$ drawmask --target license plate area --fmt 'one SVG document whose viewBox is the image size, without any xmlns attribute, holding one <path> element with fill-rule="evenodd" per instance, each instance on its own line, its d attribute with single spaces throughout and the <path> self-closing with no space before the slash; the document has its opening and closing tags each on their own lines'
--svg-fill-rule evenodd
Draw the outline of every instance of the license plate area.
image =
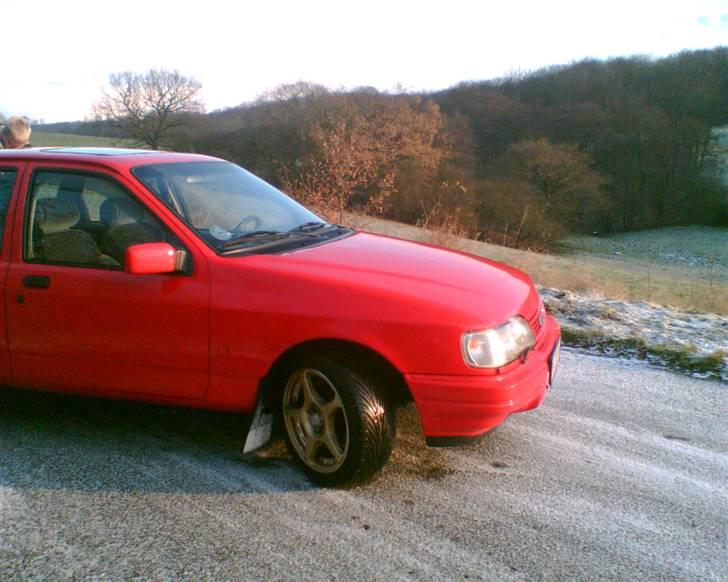
<svg viewBox="0 0 728 582">
<path fill-rule="evenodd" d="M 561 347 L 561 339 L 560 336 L 557 342 L 549 357 L 548 363 L 549 365 L 549 385 L 553 386 L 554 381 L 558 367 Z"/>
</svg>

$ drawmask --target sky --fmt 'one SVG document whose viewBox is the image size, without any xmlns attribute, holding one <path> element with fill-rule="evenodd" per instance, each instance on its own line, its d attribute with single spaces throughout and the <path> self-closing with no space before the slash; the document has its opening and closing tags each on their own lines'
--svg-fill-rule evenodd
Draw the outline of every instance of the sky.
<svg viewBox="0 0 728 582">
<path fill-rule="evenodd" d="M 239 105 L 280 84 L 305 80 L 336 88 L 371 86 L 387 91 L 398 87 L 413 91 L 442 89 L 463 81 L 484 80 L 578 60 L 639 54 L 658 57 L 689 49 L 728 46 L 728 0 L 536 0 L 472 0 L 337 0 L 169 1 L 163 0 L 86 1 L 78 0 L 4 0 L 0 6 L 0 41 L 4 47 L 0 80 L 0 114 L 25 116 L 50 122 L 89 118 L 110 74 L 125 71 L 144 72 L 152 68 L 167 68 L 198 79 L 203 84 L 202 97 L 208 111 Z"/>
</svg>

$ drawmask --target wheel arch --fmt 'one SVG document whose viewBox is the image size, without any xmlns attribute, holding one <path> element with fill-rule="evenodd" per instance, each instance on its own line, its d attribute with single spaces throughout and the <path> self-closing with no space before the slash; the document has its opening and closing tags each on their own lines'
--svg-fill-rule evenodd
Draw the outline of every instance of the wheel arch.
<svg viewBox="0 0 728 582">
<path fill-rule="evenodd" d="M 282 388 L 282 384 L 286 373 L 297 359 L 309 353 L 327 354 L 338 359 L 342 359 L 358 368 L 373 371 L 374 377 L 381 381 L 391 402 L 395 405 L 399 405 L 412 401 L 413 397 L 402 374 L 390 360 L 372 348 L 350 340 L 334 339 L 317 339 L 305 341 L 290 347 L 278 356 L 261 380 L 259 387 L 259 397 L 267 407 L 274 407 L 277 390 Z"/>
</svg>

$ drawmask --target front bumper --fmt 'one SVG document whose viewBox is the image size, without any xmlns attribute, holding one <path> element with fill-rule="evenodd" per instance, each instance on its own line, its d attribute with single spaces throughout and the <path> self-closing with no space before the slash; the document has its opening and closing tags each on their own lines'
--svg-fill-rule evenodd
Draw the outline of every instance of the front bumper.
<svg viewBox="0 0 728 582">
<path fill-rule="evenodd" d="M 473 376 L 444 376 L 409 374 L 404 376 L 418 408 L 421 424 L 429 446 L 449 446 L 471 442 L 498 426 L 511 414 L 533 409 L 539 406 L 545 397 L 551 377 L 550 362 L 560 340 L 560 328 L 553 316 L 547 315 L 543 331 L 536 346 L 529 352 L 525 363 L 510 365 L 504 372 L 493 375 Z"/>
</svg>

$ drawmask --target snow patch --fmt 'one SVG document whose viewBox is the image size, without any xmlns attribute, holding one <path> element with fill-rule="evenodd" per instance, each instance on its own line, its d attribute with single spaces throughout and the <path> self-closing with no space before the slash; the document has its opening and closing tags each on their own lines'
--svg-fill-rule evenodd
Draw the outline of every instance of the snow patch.
<svg viewBox="0 0 728 582">
<path fill-rule="evenodd" d="M 550 288 L 540 288 L 539 292 L 549 311 L 555 315 L 565 330 L 578 333 L 582 337 L 594 337 L 600 345 L 601 352 L 619 356 L 630 352 L 623 342 L 628 339 L 651 354 L 650 359 L 660 360 L 655 354 L 662 350 L 677 354 L 684 354 L 686 359 L 714 359 L 718 370 L 692 370 L 691 374 L 697 377 L 716 377 L 728 382 L 728 316 L 682 311 L 643 301 L 632 302 L 609 299 L 596 295 L 587 295 Z M 602 340 L 613 340 L 611 345 Z"/>
</svg>

